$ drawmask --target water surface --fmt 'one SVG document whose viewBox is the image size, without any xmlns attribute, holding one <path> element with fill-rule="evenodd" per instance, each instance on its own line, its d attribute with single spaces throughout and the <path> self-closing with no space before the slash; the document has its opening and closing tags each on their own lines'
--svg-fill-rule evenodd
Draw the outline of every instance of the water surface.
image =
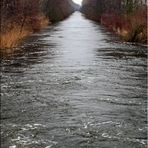
<svg viewBox="0 0 148 148">
<path fill-rule="evenodd" d="M 147 128 L 146 111 L 147 102 L 146 89 L 147 69 L 146 57 L 147 49 L 144 47 L 120 42 L 119 39 L 110 33 L 103 27 L 91 21 L 86 19 L 79 13 L 75 13 L 64 21 L 48 27 L 37 34 L 35 34 L 25 40 L 23 44 L 13 53 L 2 57 L 1 64 L 1 135 L 2 139 L 1 144 L 3 148 L 147 148 L 146 141 L 147 137 L 146 132 Z"/>
</svg>

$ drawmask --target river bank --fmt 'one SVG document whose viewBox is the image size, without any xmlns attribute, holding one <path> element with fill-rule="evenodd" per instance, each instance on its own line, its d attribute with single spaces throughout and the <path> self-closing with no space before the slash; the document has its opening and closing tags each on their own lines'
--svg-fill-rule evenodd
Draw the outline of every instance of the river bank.
<svg viewBox="0 0 148 148">
<path fill-rule="evenodd" d="M 64 19 L 74 12 L 77 7 L 76 3 L 75 5 L 71 0 L 62 0 L 64 1 L 58 0 L 37 0 L 33 1 L 29 0 L 25 0 L 25 1 L 21 0 L 9 1 L 9 2 L 2 0 L 1 7 L 1 22 L 0 41 L 1 41 L 0 45 L 0 49 L 3 50 L 8 48 L 12 48 L 17 46 L 23 38 L 35 32 L 37 32 L 43 28 L 47 26 L 52 24 L 52 23 L 60 21 Z"/>
<path fill-rule="evenodd" d="M 83 3 L 81 10 L 81 11 L 87 18 L 95 21 L 106 27 L 111 31 L 112 31 L 118 35 L 119 35 L 122 40 L 128 42 L 139 43 L 144 44 L 148 44 L 147 35 L 147 5 L 144 3 L 138 3 L 130 1 L 129 2 L 131 3 L 129 3 L 124 0 L 114 0 L 110 2 L 111 1 L 93 0 L 94 1 L 88 0 L 84 0 Z"/>
<path fill-rule="evenodd" d="M 148 44 L 147 35 L 147 23 L 146 14 L 145 10 L 140 10 L 136 12 L 131 14 L 132 15 L 119 15 L 115 13 L 109 14 L 103 14 L 101 17 L 101 24 L 105 26 L 111 30 L 112 31 L 113 31 L 118 35 L 119 35 L 122 40 L 128 42 L 138 43 L 145 44 L 145 45 Z"/>
<path fill-rule="evenodd" d="M 3 50 L 9 48 L 15 47 L 20 43 L 22 39 L 30 35 L 31 34 L 36 32 L 47 26 L 52 23 L 46 18 L 46 17 L 42 15 L 43 16 L 40 16 L 32 18 L 26 18 L 25 22 L 13 23 L 11 24 L 11 28 L 6 31 L 7 32 L 1 33 L 0 34 L 0 41 L 1 39 L 0 49 Z"/>
</svg>

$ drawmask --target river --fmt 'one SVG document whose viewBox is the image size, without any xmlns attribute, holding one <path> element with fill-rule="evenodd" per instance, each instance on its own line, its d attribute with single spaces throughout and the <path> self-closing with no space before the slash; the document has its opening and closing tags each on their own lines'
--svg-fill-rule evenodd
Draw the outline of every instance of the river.
<svg viewBox="0 0 148 148">
<path fill-rule="evenodd" d="M 139 45 L 134 45 L 122 42 L 105 28 L 90 20 L 87 20 L 81 13 L 76 12 L 64 21 L 55 24 L 44 29 L 38 33 L 32 35 L 28 38 L 13 52 L 2 57 L 1 62 L 1 144 L 2 148 L 147 148 L 147 118 L 147 91 L 147 48 Z"/>
</svg>

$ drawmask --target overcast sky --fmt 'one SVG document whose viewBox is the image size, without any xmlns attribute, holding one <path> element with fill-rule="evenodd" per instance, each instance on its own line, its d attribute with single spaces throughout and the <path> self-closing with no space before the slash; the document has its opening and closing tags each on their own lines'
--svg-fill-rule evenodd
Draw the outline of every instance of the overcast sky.
<svg viewBox="0 0 148 148">
<path fill-rule="evenodd" d="M 74 2 L 80 5 L 81 5 L 82 1 L 83 0 L 73 0 Z"/>
</svg>

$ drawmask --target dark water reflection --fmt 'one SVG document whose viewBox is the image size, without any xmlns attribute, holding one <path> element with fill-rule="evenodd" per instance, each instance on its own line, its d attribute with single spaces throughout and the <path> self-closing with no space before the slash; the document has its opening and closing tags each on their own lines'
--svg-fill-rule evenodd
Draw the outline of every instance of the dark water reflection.
<svg viewBox="0 0 148 148">
<path fill-rule="evenodd" d="M 147 49 L 141 46 L 122 43 L 114 36 L 102 27 L 91 21 L 87 20 L 78 13 L 76 13 L 64 21 L 49 27 L 43 30 L 38 34 L 34 34 L 29 38 L 13 53 L 2 57 L 1 62 L 1 134 L 2 140 L 1 144 L 3 148 L 99 148 L 147 148 L 146 140 L 147 138 L 146 131 L 146 114 L 147 98 L 146 94 L 147 82 L 147 65 L 146 61 L 147 53 Z"/>
</svg>

